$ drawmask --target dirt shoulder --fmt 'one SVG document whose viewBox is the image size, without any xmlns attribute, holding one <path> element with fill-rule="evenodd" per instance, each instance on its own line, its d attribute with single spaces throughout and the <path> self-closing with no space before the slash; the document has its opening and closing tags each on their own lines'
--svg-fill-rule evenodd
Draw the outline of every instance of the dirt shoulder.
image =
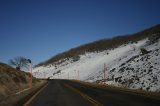
<svg viewBox="0 0 160 106">
<path fill-rule="evenodd" d="M 116 87 L 105 84 L 96 84 L 88 82 L 81 81 L 77 80 L 73 80 L 71 81 L 75 82 L 86 85 L 86 86 L 90 86 L 96 88 L 102 89 L 106 90 L 104 89 L 108 90 L 112 90 L 113 92 L 113 90 L 117 91 L 118 89 L 118 91 L 131 94 L 136 95 L 142 96 L 154 99 L 160 100 L 160 93 L 158 92 L 150 92 L 142 90 L 136 90 L 119 87 Z"/>
</svg>

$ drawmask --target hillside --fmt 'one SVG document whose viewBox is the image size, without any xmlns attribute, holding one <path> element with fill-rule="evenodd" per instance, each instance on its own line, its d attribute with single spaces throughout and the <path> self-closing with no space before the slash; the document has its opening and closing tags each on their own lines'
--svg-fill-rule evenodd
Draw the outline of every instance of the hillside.
<svg viewBox="0 0 160 106">
<path fill-rule="evenodd" d="M 58 55 L 41 64 L 34 68 L 33 72 L 35 77 L 42 78 L 46 78 L 51 77 L 49 78 L 72 79 L 77 79 L 85 81 L 88 81 L 96 83 L 105 83 L 110 85 L 123 87 L 133 89 L 138 89 L 150 91 L 155 91 L 159 92 L 160 90 L 160 62 L 160 25 L 150 28 L 132 35 L 126 36 L 115 37 L 115 38 L 97 41 L 89 44 L 83 45 L 77 48 L 72 49 L 64 53 Z M 106 70 L 105 74 L 106 78 L 104 78 L 104 63 L 106 67 L 105 70 Z"/>
<path fill-rule="evenodd" d="M 160 26 L 159 24 L 157 25 L 152 27 L 139 32 L 134 34 L 128 35 L 119 36 L 109 39 L 104 39 L 96 41 L 91 43 L 85 44 L 76 48 L 73 48 L 65 52 L 58 54 L 55 56 L 54 56 L 46 61 L 40 63 L 35 66 L 39 66 L 53 64 L 58 64 L 57 61 L 60 60 L 63 62 L 64 61 L 69 59 L 70 58 L 74 59 L 79 58 L 76 56 L 84 54 L 87 52 L 100 52 L 104 50 L 111 49 L 115 48 L 123 44 L 132 43 L 136 42 L 143 39 L 150 37 L 154 34 L 160 33 Z"/>
<path fill-rule="evenodd" d="M 29 74 L 25 72 L 21 71 L 19 71 L 11 67 L 6 64 L 2 63 L 0 63 L 0 101 L 6 97 L 7 97 L 26 88 L 28 88 Z M 38 82 L 34 77 L 33 82 L 33 83 Z"/>
</svg>

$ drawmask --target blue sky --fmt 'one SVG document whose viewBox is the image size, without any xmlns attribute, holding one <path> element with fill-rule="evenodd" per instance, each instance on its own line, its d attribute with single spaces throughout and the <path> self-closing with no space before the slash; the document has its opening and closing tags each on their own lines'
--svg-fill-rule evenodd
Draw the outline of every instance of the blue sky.
<svg viewBox="0 0 160 106">
<path fill-rule="evenodd" d="M 32 60 L 34 64 L 44 61 L 57 54 L 86 43 L 105 38 L 110 38 L 114 36 L 133 33 L 155 25 L 160 23 L 160 0 L 0 0 L 0 62 L 3 62 L 7 63 L 9 59 L 13 58 L 17 56 L 23 56 Z"/>
</svg>

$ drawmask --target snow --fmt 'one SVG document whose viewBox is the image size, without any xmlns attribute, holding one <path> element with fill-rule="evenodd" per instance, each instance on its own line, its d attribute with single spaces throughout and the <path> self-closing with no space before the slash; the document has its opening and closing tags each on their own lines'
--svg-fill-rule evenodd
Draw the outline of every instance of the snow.
<svg viewBox="0 0 160 106">
<path fill-rule="evenodd" d="M 153 91 L 159 91 L 160 89 L 160 46 L 159 39 L 156 43 L 149 45 L 147 44 L 148 40 L 149 39 L 144 39 L 136 43 L 130 44 L 132 43 L 122 45 L 118 47 L 111 50 L 105 50 L 101 52 L 97 52 L 87 53 L 80 55 L 80 59 L 77 61 L 73 62 L 72 59 L 66 60 L 60 64 L 59 64 L 55 66 L 55 64 L 50 64 L 46 66 L 42 66 L 34 68 L 33 72 L 35 77 L 40 78 L 47 78 L 49 77 L 53 79 L 77 79 L 92 82 L 101 81 L 104 79 L 103 76 L 104 64 L 106 64 L 106 77 L 107 79 L 105 83 L 111 85 L 125 87 L 123 86 L 133 89 L 141 89 Z M 141 48 L 145 48 L 146 50 L 151 51 L 147 54 L 142 55 L 140 50 Z"/>
</svg>

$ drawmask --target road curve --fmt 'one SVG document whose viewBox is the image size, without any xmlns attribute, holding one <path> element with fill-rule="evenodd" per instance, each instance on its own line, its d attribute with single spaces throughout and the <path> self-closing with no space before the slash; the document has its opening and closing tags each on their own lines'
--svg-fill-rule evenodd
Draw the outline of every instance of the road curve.
<svg viewBox="0 0 160 106">
<path fill-rule="evenodd" d="M 160 101 L 146 97 L 123 92 L 115 90 L 107 89 L 96 88 L 79 83 L 71 81 L 65 80 L 50 80 L 47 87 L 43 90 L 39 96 L 34 100 L 31 106 L 160 106 Z"/>
</svg>

